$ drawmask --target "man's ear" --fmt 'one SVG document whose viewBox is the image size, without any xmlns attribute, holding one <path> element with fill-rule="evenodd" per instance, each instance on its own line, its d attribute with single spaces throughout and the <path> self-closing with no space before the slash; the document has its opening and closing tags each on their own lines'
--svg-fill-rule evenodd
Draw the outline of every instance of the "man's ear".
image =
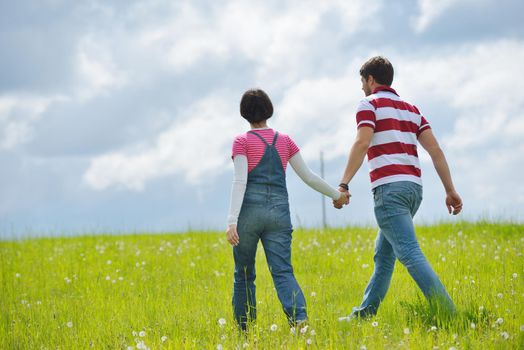
<svg viewBox="0 0 524 350">
<path fill-rule="evenodd" d="M 366 81 L 369 86 L 371 86 L 375 81 L 374 77 L 370 74 L 371 75 L 368 75 L 367 81 Z"/>
</svg>

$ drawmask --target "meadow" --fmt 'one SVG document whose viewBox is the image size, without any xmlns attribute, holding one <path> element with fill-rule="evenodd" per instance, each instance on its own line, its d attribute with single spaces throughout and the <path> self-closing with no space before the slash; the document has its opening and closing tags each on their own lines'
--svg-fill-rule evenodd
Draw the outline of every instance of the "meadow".
<svg viewBox="0 0 524 350">
<path fill-rule="evenodd" d="M 257 321 L 246 334 L 240 334 L 235 326 L 231 306 L 233 264 L 231 246 L 226 242 L 224 232 L 189 232 L 181 234 L 92 235 L 63 238 L 39 238 L 0 242 L 0 349 L 319 349 L 524 349 L 524 225 L 460 222 L 418 227 L 417 233 L 423 250 L 460 310 L 452 320 L 442 320 L 429 307 L 404 267 L 397 262 L 390 290 L 376 317 L 366 320 L 338 321 L 338 317 L 347 315 L 361 300 L 363 291 L 373 270 L 373 247 L 376 234 L 375 228 L 348 227 L 343 229 L 309 230 L 296 229 L 293 235 L 293 262 L 297 278 L 306 296 L 310 321 L 304 332 L 290 330 L 277 298 L 261 247 L 257 256 Z"/>
</svg>

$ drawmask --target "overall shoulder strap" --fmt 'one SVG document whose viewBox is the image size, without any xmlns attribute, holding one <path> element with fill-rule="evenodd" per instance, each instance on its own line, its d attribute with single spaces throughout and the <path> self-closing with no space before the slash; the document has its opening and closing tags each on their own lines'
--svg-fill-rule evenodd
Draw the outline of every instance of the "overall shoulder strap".
<svg viewBox="0 0 524 350">
<path fill-rule="evenodd" d="M 276 142 L 277 139 L 279 135 L 278 132 L 275 132 L 274 138 L 272 144 L 272 146 L 275 146 Z"/>
<path fill-rule="evenodd" d="M 269 144 L 262 136 L 257 133 L 253 131 L 247 131 L 250 133 L 255 135 L 260 139 L 268 146 L 269 146 Z"/>
</svg>

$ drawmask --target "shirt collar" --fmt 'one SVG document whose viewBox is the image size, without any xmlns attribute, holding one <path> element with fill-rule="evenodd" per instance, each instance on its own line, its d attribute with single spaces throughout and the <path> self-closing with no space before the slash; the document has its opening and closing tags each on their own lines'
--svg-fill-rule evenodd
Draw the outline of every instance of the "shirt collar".
<svg viewBox="0 0 524 350">
<path fill-rule="evenodd" d="M 377 87 L 371 92 L 374 94 L 380 91 L 385 91 L 393 93 L 398 96 L 399 96 L 397 92 L 392 88 L 388 86 L 385 85 L 381 85 Z"/>
</svg>

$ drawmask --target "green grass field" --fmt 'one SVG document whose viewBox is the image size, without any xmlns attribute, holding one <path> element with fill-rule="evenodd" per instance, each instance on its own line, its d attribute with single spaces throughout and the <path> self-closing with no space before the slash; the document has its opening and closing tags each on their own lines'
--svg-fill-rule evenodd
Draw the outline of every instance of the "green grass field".
<svg viewBox="0 0 524 350">
<path fill-rule="evenodd" d="M 376 317 L 370 320 L 339 323 L 338 317 L 346 315 L 361 299 L 363 290 L 373 270 L 373 246 L 376 233 L 374 228 L 355 228 L 319 230 L 298 230 L 294 231 L 293 260 L 296 276 L 306 296 L 310 321 L 306 334 L 291 334 L 277 298 L 261 247 L 257 259 L 257 283 L 258 321 L 248 334 L 240 336 L 234 324 L 231 305 L 233 263 L 231 249 L 222 233 L 149 234 L 118 236 L 87 236 L 67 238 L 32 239 L 0 242 L 0 308 L 1 312 L 0 345 L 1 349 L 187 349 L 308 349 L 524 349 L 524 226 L 511 224 L 459 223 L 416 228 L 423 250 L 459 308 L 459 315 L 449 323 L 435 317 L 407 272 L 397 261 L 390 290 Z"/>
</svg>

